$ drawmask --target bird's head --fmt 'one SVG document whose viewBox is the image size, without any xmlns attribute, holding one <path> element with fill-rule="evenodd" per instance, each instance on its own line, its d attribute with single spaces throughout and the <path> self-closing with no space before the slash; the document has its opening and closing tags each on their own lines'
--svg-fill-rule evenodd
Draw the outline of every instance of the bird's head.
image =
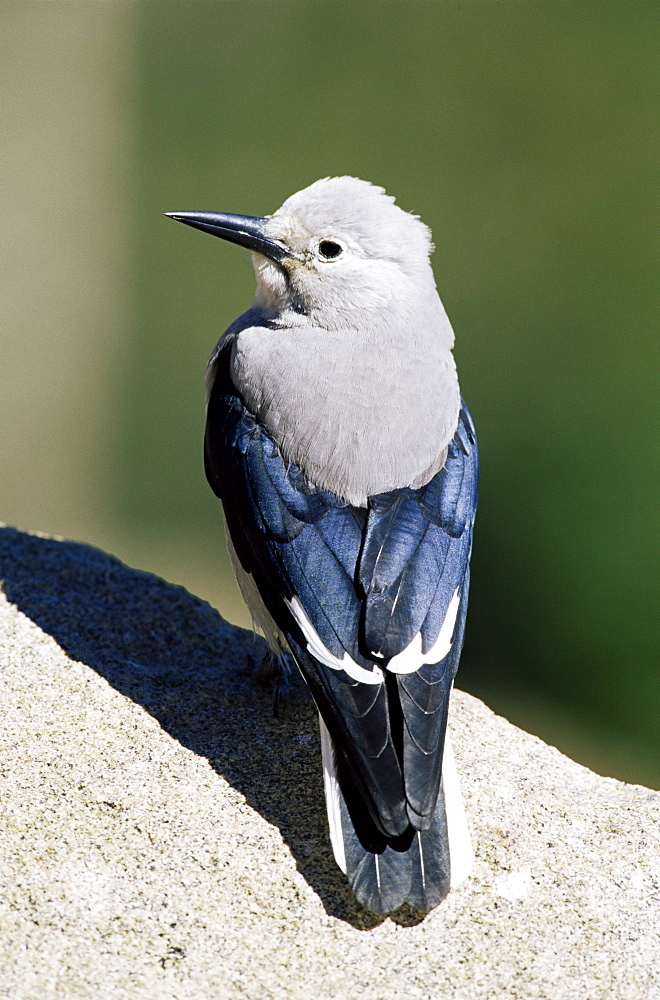
<svg viewBox="0 0 660 1000">
<path fill-rule="evenodd" d="M 257 305 L 276 315 L 304 315 L 320 326 L 353 325 L 360 311 L 405 309 L 408 301 L 418 309 L 421 297 L 431 300 L 438 297 L 428 257 L 432 249 L 430 230 L 415 216 L 400 209 L 383 189 L 353 177 L 324 178 L 291 196 L 271 216 L 255 217 L 206 212 L 168 213 L 170 217 L 251 249 L 257 282 Z"/>
</svg>

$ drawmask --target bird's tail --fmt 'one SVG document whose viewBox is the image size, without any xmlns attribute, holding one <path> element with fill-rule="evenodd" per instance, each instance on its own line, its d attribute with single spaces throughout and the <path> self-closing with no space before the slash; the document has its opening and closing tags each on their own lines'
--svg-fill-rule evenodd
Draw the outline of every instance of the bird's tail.
<svg viewBox="0 0 660 1000">
<path fill-rule="evenodd" d="M 467 878 L 473 862 L 473 852 L 449 736 L 447 732 L 443 760 L 443 778 L 433 819 L 429 829 L 421 831 L 411 829 L 401 837 L 385 839 L 367 817 L 363 824 L 359 808 L 349 809 L 350 788 L 347 784 L 329 732 L 320 717 L 324 780 L 331 842 L 336 861 L 346 875 L 359 902 L 373 912 L 386 915 L 405 903 L 422 912 L 428 912 L 442 901 L 450 889 Z"/>
</svg>

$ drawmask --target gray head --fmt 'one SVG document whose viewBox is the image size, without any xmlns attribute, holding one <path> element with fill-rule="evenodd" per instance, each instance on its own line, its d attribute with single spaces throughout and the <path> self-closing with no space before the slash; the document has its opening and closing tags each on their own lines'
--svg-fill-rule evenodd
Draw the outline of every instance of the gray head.
<svg viewBox="0 0 660 1000">
<path fill-rule="evenodd" d="M 248 408 L 269 430 L 285 458 L 296 462 L 313 482 L 362 507 L 373 494 L 400 487 L 423 485 L 441 466 L 458 421 L 459 388 L 452 354 L 453 332 L 438 296 L 429 260 L 432 247 L 429 230 L 418 218 L 397 207 L 383 189 L 352 177 L 324 178 L 290 197 L 273 215 L 258 218 L 217 213 L 175 213 L 172 217 L 252 250 L 258 288 L 255 305 L 228 329 L 233 339 L 231 377 Z M 213 387 L 217 351 L 207 368 L 207 386 Z"/>
<path fill-rule="evenodd" d="M 383 189 L 351 176 L 324 178 L 293 195 L 272 215 L 260 218 L 210 213 L 171 213 L 171 217 L 252 249 L 257 285 L 256 306 L 279 315 L 290 312 L 306 315 L 316 326 L 352 326 L 360 322 L 359 314 L 385 308 L 401 314 L 408 305 L 418 313 L 426 298 L 429 307 L 437 297 L 429 256 L 432 250 L 430 230 L 417 217 L 402 210 Z"/>
</svg>

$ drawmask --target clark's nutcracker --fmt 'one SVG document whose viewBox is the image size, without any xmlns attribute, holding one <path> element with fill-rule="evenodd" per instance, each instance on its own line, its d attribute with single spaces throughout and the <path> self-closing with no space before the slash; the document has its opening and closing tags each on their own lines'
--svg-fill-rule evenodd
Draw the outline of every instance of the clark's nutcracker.
<svg viewBox="0 0 660 1000">
<path fill-rule="evenodd" d="M 333 852 L 361 904 L 384 915 L 405 903 L 426 913 L 469 874 L 473 855 L 446 724 L 449 699 L 463 641 L 478 469 L 474 427 L 460 393 L 452 352 L 454 334 L 437 292 L 429 260 L 431 232 L 418 218 L 401 210 L 383 189 L 352 177 L 324 178 L 289 198 L 272 216 L 255 217 L 209 212 L 168 213 L 172 218 L 252 250 L 257 284 L 255 303 L 220 338 L 207 367 L 206 475 L 224 508 L 230 552 L 239 584 L 255 621 L 276 650 L 290 649 L 319 711 L 326 799 Z"/>
</svg>

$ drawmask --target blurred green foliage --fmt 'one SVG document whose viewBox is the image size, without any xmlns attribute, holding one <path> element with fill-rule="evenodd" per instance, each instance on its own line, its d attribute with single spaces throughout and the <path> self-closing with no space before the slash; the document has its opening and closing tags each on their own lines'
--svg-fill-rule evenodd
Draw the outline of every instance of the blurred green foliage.
<svg viewBox="0 0 660 1000">
<path fill-rule="evenodd" d="M 658 661 L 654 641 L 657 594 L 653 592 L 657 441 L 653 365 L 657 345 L 648 241 L 653 238 L 657 143 L 652 127 L 657 94 L 651 84 L 657 52 L 657 11 L 644 4 L 243 3 L 144 5 L 140 17 L 139 86 L 141 187 L 134 209 L 142 219 L 134 294 L 140 314 L 126 404 L 119 495 L 127 518 L 180 532 L 182 523 L 210 537 L 217 531 L 217 514 L 200 479 L 201 364 L 225 326 L 250 304 L 253 284 L 246 254 L 160 220 L 163 210 L 217 209 L 258 215 L 275 209 L 287 195 L 321 176 L 351 173 L 384 185 L 404 208 L 417 212 L 434 229 L 436 281 L 457 333 L 458 369 L 480 433 L 482 486 L 474 555 L 471 609 L 460 683 L 514 717 L 562 717 L 613 732 L 639 752 L 638 774 L 658 777 Z"/>
<path fill-rule="evenodd" d="M 493 708 L 599 770 L 652 784 L 660 779 L 657 620 L 657 258 L 657 94 L 659 5 L 648 3 L 519 3 L 365 0 L 325 4 L 300 0 L 189 1 L 75 8 L 77 18 L 99 18 L 95 56 L 116 73 L 116 105 L 132 141 L 121 208 L 127 223 L 122 251 L 131 279 L 114 293 L 129 302 L 132 317 L 107 418 L 113 453 L 101 480 L 111 516 L 142 554 L 173 544 L 221 574 L 230 572 L 219 550 L 219 507 L 203 479 L 203 365 L 220 333 L 251 301 L 254 285 L 247 253 L 163 219 L 164 211 L 206 209 L 262 214 L 273 210 L 290 194 L 321 176 L 350 173 L 380 184 L 432 227 L 437 250 L 433 258 L 438 287 L 455 329 L 460 382 L 477 424 L 482 458 L 482 482 L 473 560 L 472 596 L 459 686 L 484 697 Z M 131 79 L 117 68 L 124 53 L 106 48 L 103 35 L 119 7 L 130 46 Z M 60 23 L 65 38 L 67 7 L 36 6 Z M 153 565 L 127 544 L 119 554 L 130 561 Z"/>
</svg>

